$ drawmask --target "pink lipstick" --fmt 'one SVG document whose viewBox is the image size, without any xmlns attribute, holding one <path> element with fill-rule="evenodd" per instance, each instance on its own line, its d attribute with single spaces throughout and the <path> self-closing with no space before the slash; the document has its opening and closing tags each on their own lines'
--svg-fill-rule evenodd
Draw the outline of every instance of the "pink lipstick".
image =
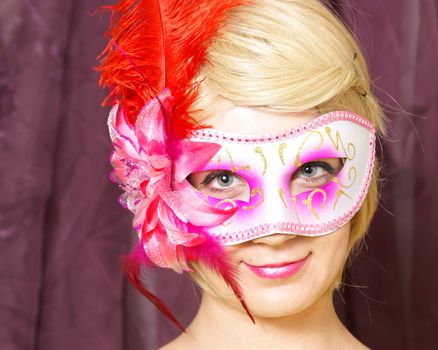
<svg viewBox="0 0 438 350">
<path fill-rule="evenodd" d="M 258 276 L 263 278 L 270 279 L 282 279 L 287 278 L 293 275 L 299 271 L 304 265 L 307 260 L 308 256 L 300 260 L 286 263 L 258 266 L 251 265 L 247 263 L 244 263 L 250 270 Z"/>
</svg>

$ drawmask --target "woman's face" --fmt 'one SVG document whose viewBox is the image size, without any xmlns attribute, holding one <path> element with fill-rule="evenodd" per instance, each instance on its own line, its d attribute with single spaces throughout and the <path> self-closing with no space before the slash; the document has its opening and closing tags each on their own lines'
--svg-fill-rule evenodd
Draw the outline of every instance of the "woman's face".
<svg viewBox="0 0 438 350">
<path fill-rule="evenodd" d="M 285 234 L 274 234 L 243 243 L 226 247 L 233 265 L 237 268 L 239 275 L 238 279 L 241 287 L 244 299 L 253 315 L 260 317 L 282 317 L 301 313 L 319 301 L 323 295 L 327 295 L 344 264 L 347 251 L 350 229 L 349 223 L 335 232 L 324 236 L 314 237 Z M 301 113 L 282 114 L 249 108 L 235 107 L 217 117 L 207 118 L 206 123 L 221 131 L 243 134 L 263 134 L 291 129 L 318 116 L 317 111 L 312 110 Z M 291 181 L 291 192 L 296 191 L 299 186 L 305 186 L 309 177 L 318 177 L 320 181 L 329 181 L 343 165 L 340 159 L 322 159 L 322 163 L 328 163 L 334 171 L 331 175 L 323 168 L 317 166 L 313 169 L 301 170 L 302 174 L 294 175 Z M 218 299 L 243 312 L 237 299 L 231 295 L 225 284 L 219 276 L 207 273 L 210 286 L 222 295 L 230 295 L 230 297 Z M 209 182 L 209 186 L 228 188 L 226 193 L 230 194 L 229 188 L 236 186 L 231 195 L 244 196 L 247 187 L 238 180 L 228 178 L 215 177 L 216 185 Z M 203 180 L 206 174 L 197 174 L 188 180 L 201 191 L 208 192 L 210 189 Z"/>
</svg>

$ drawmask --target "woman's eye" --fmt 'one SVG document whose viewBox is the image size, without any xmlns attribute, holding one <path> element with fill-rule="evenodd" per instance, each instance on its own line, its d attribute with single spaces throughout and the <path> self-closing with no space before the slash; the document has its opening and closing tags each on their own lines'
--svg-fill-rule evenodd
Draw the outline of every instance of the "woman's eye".
<svg viewBox="0 0 438 350">
<path fill-rule="evenodd" d="M 312 164 L 306 164 L 300 169 L 303 176 L 306 177 L 311 178 L 321 174 L 322 172 L 323 174 L 324 169 L 320 166 Z"/>
<path fill-rule="evenodd" d="M 295 195 L 313 188 L 320 187 L 326 184 L 334 178 L 341 170 L 344 164 L 344 160 L 341 158 L 328 158 L 326 159 L 322 159 L 306 163 L 296 170 L 291 180 L 291 191 L 293 195 Z"/>
<path fill-rule="evenodd" d="M 216 170 L 214 171 L 206 171 L 190 174 L 187 179 L 191 185 L 201 192 L 209 196 L 224 199 L 242 200 L 247 201 L 249 200 L 249 192 L 250 192 L 248 183 L 240 176 L 230 171 L 224 170 Z"/>
<path fill-rule="evenodd" d="M 210 183 L 211 183 L 212 186 L 221 189 L 219 188 L 224 188 L 232 186 L 235 181 L 235 176 L 231 174 L 227 173 L 223 173 L 225 174 L 220 174 L 215 176 Z M 206 184 L 204 179 L 203 184 Z"/>
</svg>

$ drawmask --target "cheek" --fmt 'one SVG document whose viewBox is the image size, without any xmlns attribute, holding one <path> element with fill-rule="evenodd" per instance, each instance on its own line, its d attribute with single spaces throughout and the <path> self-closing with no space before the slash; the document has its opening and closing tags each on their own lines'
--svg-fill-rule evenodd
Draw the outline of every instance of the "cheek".
<svg viewBox="0 0 438 350">
<path fill-rule="evenodd" d="M 326 288 L 331 288 L 341 274 L 348 255 L 348 247 L 350 232 L 350 222 L 349 222 L 337 231 L 331 234 L 315 238 L 312 257 L 312 263 L 310 267 L 315 278 L 314 283 L 326 286 Z"/>
</svg>

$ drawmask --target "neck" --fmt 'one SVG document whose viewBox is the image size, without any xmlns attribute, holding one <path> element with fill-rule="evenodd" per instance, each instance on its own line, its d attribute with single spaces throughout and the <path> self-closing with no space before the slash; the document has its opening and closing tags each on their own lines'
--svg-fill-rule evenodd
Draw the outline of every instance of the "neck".
<svg viewBox="0 0 438 350">
<path fill-rule="evenodd" d="M 255 317 L 256 324 L 252 323 L 249 318 L 243 311 L 208 294 L 204 294 L 198 314 L 188 329 L 186 335 L 194 345 L 191 349 L 201 348 L 218 349 L 233 349 L 237 348 L 258 349 L 323 348 L 327 349 L 334 348 L 341 343 L 342 339 L 350 341 L 352 337 L 342 324 L 336 314 L 334 309 L 331 292 L 326 294 L 311 307 L 300 313 L 291 316 L 274 318 Z"/>
</svg>

